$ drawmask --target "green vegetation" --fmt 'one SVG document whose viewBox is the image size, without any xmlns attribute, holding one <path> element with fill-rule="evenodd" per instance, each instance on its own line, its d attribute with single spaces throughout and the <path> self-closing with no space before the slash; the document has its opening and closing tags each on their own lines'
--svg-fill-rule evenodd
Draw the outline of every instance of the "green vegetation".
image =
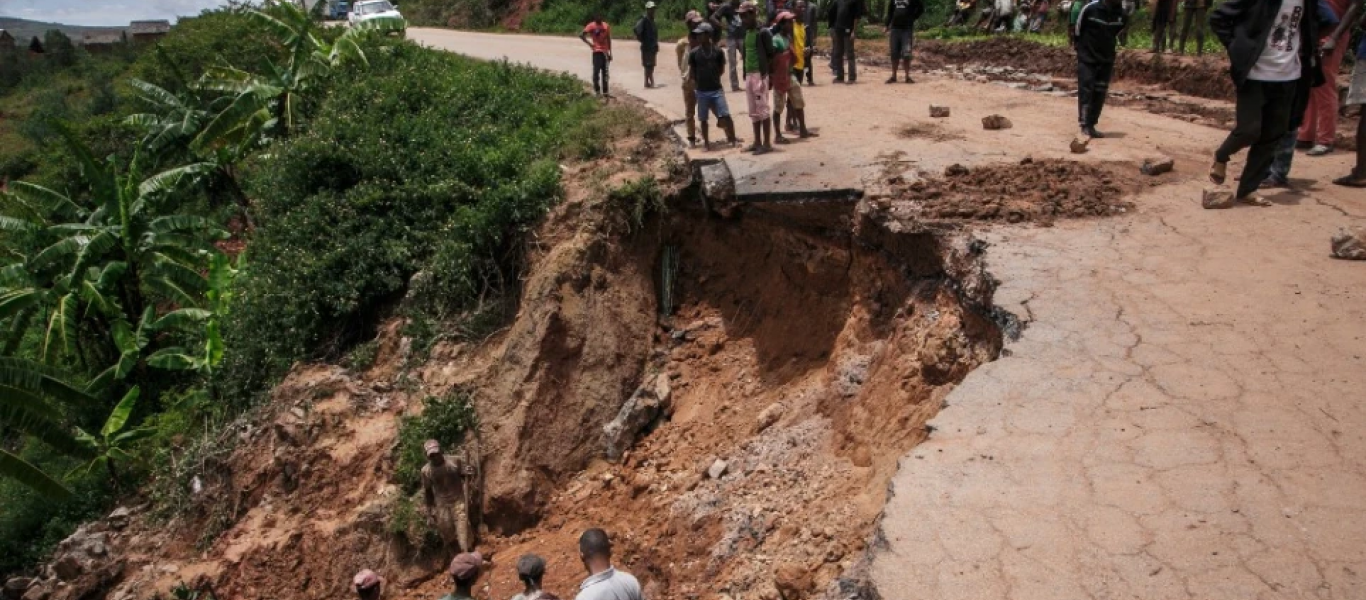
<svg viewBox="0 0 1366 600">
<path fill-rule="evenodd" d="M 205 527 L 205 544 L 231 523 L 229 510 L 189 495 L 189 481 L 230 452 L 211 433 L 253 406 L 292 362 L 307 358 L 345 359 L 355 369 L 374 363 L 376 325 L 402 308 L 416 361 L 427 355 L 438 339 L 487 333 L 502 323 L 520 275 L 522 236 L 561 197 L 558 159 L 597 108 L 578 81 L 505 64 L 478 63 L 390 38 L 386 22 L 349 30 L 324 28 L 286 2 L 259 13 L 233 7 L 182 20 L 158 46 L 92 56 L 52 35 L 53 53 L 26 63 L 21 77 L 0 87 L 0 110 L 17 116 L 0 124 L 0 178 L 10 185 L 0 196 L 0 389 L 0 579 L 29 567 L 80 522 L 106 510 L 130 492 L 154 501 L 154 515 L 192 514 Z M 432 399 L 424 416 L 404 422 L 404 437 L 456 439 L 475 424 L 467 394 Z M 421 461 L 419 438 L 404 457 L 404 489 L 413 490 Z"/>
<path fill-rule="evenodd" d="M 448 451 L 464 440 L 466 432 L 477 429 L 477 422 L 470 391 L 457 389 L 442 397 L 430 396 L 424 399 L 422 415 L 405 417 L 401 422 L 395 459 L 394 479 L 404 494 L 408 496 L 421 490 L 421 470 L 426 461 L 423 451 L 423 443 L 430 438 L 442 441 L 444 448 Z"/>
</svg>

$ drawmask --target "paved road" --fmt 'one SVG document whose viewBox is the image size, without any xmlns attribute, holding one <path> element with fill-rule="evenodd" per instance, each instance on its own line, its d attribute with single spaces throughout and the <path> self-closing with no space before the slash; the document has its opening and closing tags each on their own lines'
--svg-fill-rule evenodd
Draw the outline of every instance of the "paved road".
<svg viewBox="0 0 1366 600">
<path fill-rule="evenodd" d="M 1339 224 L 1366 222 L 1366 195 L 1318 182 L 1305 193 L 1273 195 L 1277 207 L 1206 211 L 1199 208 L 1200 173 L 1222 132 L 1136 111 L 1108 109 L 1101 127 L 1123 137 L 1096 141 L 1084 161 L 1132 161 L 1159 150 L 1178 158 L 1178 180 L 1138 196 L 1135 214 L 1122 218 L 1061 223 L 1054 227 L 992 227 L 982 232 L 991 241 L 990 268 L 1003 282 L 997 302 L 1030 321 L 1022 339 L 1008 346 L 1009 355 L 978 369 L 950 395 L 930 439 L 902 461 L 882 523 L 886 547 L 875 556 L 871 573 L 884 598 L 1047 599 L 1366 599 L 1366 264 L 1329 260 L 1327 240 Z M 983 84 L 930 79 L 913 86 L 886 86 L 877 72 L 867 72 L 859 86 L 822 85 L 808 91 L 811 119 L 823 136 L 759 159 L 731 155 L 738 170 L 758 182 L 768 174 L 801 173 L 806 186 L 844 185 L 871 178 L 890 163 L 933 172 L 954 161 L 969 164 L 1066 155 L 1075 117 L 1075 101 Z M 410 35 L 422 43 L 486 58 L 503 58 L 588 76 L 588 54 L 576 40 L 415 30 Z M 673 117 L 681 111 L 675 70 L 663 54 L 658 79 L 670 87 L 642 90 L 634 50 L 620 43 L 613 81 Z M 897 130 L 921 122 L 930 103 L 952 105 L 954 116 L 938 123 L 941 141 L 903 139 Z M 1319 159 L 1297 158 L 1295 177 L 1321 182 L 1345 171 L 1348 158 L 1342 155 Z M 985 133 L 976 120 L 995 111 L 1013 118 L 1015 129 Z"/>
</svg>

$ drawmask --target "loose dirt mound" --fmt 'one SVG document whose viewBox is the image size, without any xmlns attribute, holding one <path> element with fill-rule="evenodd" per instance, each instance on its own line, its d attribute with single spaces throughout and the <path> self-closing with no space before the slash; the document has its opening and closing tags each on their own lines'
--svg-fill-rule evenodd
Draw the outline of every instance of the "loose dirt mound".
<svg viewBox="0 0 1366 600">
<path fill-rule="evenodd" d="M 1127 185 L 1121 177 L 1101 166 L 1062 160 L 1041 160 L 1012 165 L 982 167 L 971 169 L 957 165 L 949 168 L 943 176 L 912 181 L 893 181 L 890 195 L 894 212 L 899 215 L 931 220 L 975 220 L 1049 223 L 1058 218 L 1116 215 L 1132 209 L 1132 203 L 1122 200 Z"/>
<path fill-rule="evenodd" d="M 1061 77 L 1076 77 L 1076 55 L 1070 48 L 1057 48 L 1010 36 L 1001 36 L 979 41 L 961 42 L 926 40 L 917 44 L 917 61 L 922 67 L 931 69 L 958 64 L 1005 66 Z M 1234 91 L 1231 79 L 1227 73 L 1227 64 L 1219 55 L 1198 59 L 1191 57 L 1182 59 L 1166 58 L 1160 62 L 1154 61 L 1152 55 L 1141 51 L 1125 51 L 1120 53 L 1115 68 L 1115 80 L 1157 85 L 1188 95 L 1214 99 L 1233 100 Z"/>
<path fill-rule="evenodd" d="M 911 122 L 901 127 L 898 131 L 898 135 L 906 139 L 927 139 L 939 142 L 965 139 L 962 134 L 948 130 L 938 123 L 928 122 Z"/>
</svg>

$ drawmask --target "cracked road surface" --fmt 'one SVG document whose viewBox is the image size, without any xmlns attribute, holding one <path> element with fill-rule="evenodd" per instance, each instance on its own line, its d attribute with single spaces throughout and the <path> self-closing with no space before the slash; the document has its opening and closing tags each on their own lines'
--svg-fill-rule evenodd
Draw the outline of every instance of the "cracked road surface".
<svg viewBox="0 0 1366 600">
<path fill-rule="evenodd" d="M 869 68 L 857 86 L 820 85 L 806 90 L 811 121 L 823 136 L 757 159 L 725 152 L 735 172 L 761 186 L 763 177 L 798 177 L 813 189 L 873 180 L 890 162 L 933 174 L 954 161 L 967 165 L 1016 161 L 1025 156 L 1132 163 L 1159 151 L 1177 159 L 1177 170 L 1134 198 L 1135 213 L 1118 218 L 1061 222 L 1054 227 L 983 226 L 991 272 L 1003 281 L 996 302 L 1029 323 L 1002 359 L 977 369 L 949 396 L 928 440 L 905 458 L 892 484 L 870 573 L 883 598 L 957 599 L 1366 599 L 1366 264 L 1328 259 L 1329 238 L 1339 225 L 1366 222 L 1366 194 L 1326 183 L 1349 168 L 1345 153 L 1318 159 L 1297 156 L 1294 174 L 1303 191 L 1270 195 L 1276 207 L 1205 211 L 1199 206 L 1202 172 L 1222 132 L 1135 110 L 1107 109 L 1101 128 L 1118 135 L 1091 143 L 1091 152 L 1076 157 L 1066 150 L 1075 128 L 1075 101 L 985 84 L 927 77 L 914 86 L 883 86 L 884 73 Z M 410 36 L 422 43 L 485 58 L 504 58 L 587 77 L 589 56 L 578 40 L 414 30 Z M 668 45 L 656 77 L 670 88 L 642 90 L 635 48 L 619 41 L 612 81 L 675 119 L 682 109 Z M 954 117 L 936 121 L 957 140 L 906 140 L 895 135 L 900 126 L 923 119 L 929 103 L 951 105 Z M 1016 122 L 1012 130 L 983 132 L 977 119 L 995 112 Z M 739 126 L 746 130 L 742 95 L 728 95 Z"/>
</svg>

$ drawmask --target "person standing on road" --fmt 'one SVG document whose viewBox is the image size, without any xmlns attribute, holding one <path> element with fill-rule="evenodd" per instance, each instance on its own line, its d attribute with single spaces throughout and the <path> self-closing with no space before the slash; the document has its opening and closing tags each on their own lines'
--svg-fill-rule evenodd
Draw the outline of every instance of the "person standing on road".
<svg viewBox="0 0 1366 600">
<path fill-rule="evenodd" d="M 592 49 L 592 78 L 595 94 L 604 97 L 610 97 L 609 84 L 609 64 L 612 59 L 610 25 L 603 21 L 600 14 L 595 14 L 579 36 L 582 41 Z"/>
<path fill-rule="evenodd" d="M 1157 0 L 1153 8 L 1152 21 L 1152 52 L 1159 55 L 1169 50 L 1168 43 L 1170 30 L 1174 29 L 1177 16 L 1178 0 Z"/>
<path fill-rule="evenodd" d="M 891 76 L 885 83 L 895 84 L 898 62 L 903 66 L 905 83 L 914 83 L 909 73 L 913 47 L 914 27 L 916 22 L 924 12 L 924 0 L 889 0 L 884 21 L 884 32 L 888 33 L 892 71 Z"/>
<path fill-rule="evenodd" d="M 730 71 L 730 81 L 731 91 L 736 92 L 741 91 L 739 80 L 739 75 L 742 71 L 738 58 L 740 48 L 743 44 L 745 30 L 738 12 L 742 0 L 730 0 L 716 5 L 711 18 L 714 28 L 718 22 L 725 28 L 726 38 L 726 54 Z"/>
<path fill-rule="evenodd" d="M 692 78 L 690 54 L 692 50 L 701 46 L 698 36 L 694 31 L 703 22 L 700 13 L 694 10 L 687 13 L 685 20 L 686 36 L 679 39 L 676 45 L 676 61 L 681 77 L 681 87 L 685 108 L 684 112 L 689 145 L 695 148 L 697 140 L 696 107 L 697 109 L 696 88 Z"/>
<path fill-rule="evenodd" d="M 774 51 L 769 63 L 769 79 L 773 97 L 772 116 L 772 124 L 774 143 L 786 145 L 790 142 L 783 134 L 783 115 L 788 101 L 791 88 L 791 72 L 794 64 L 792 39 L 794 15 L 788 11 L 780 11 L 774 17 L 774 23 L 771 29 Z"/>
<path fill-rule="evenodd" d="M 1339 109 L 1337 77 L 1348 46 L 1344 39 L 1325 38 L 1320 44 L 1326 48 L 1332 48 L 1320 58 L 1326 84 L 1311 91 L 1303 124 L 1298 130 L 1298 141 L 1300 146 L 1308 148 L 1306 155 L 1311 156 L 1321 156 L 1331 153 L 1336 142 L 1336 131 Z M 1327 6 L 1320 6 L 1320 15 L 1326 8 L 1336 15 L 1348 16 L 1350 0 L 1322 0 Z M 1341 36 L 1348 32 L 1338 27 L 1339 23 L 1333 23 L 1333 27 L 1324 29 L 1333 34 L 1341 30 Z M 1327 43 L 1330 39 L 1334 40 L 1331 46 Z"/>
<path fill-rule="evenodd" d="M 1263 189 L 1274 188 L 1291 188 L 1289 177 L 1292 167 L 1299 130 L 1307 117 L 1312 95 L 1319 88 L 1311 88 L 1309 79 L 1302 77 L 1297 83 L 1293 100 L 1289 125 L 1287 130 L 1277 144 L 1269 171 L 1259 187 Z M 1332 31 L 1339 23 L 1336 13 L 1326 0 L 1317 0 L 1320 31 Z"/>
<path fill-rule="evenodd" d="M 1333 180 L 1334 184 L 1347 187 L 1366 188 L 1366 113 L 1359 116 L 1356 134 L 1356 158 L 1354 167 L 1348 175 Z M 1355 60 L 1345 104 L 1349 106 L 1356 105 L 1366 112 L 1366 37 L 1363 37 L 1355 52 Z M 1344 36 L 1353 27 L 1366 27 L 1366 17 L 1360 4 L 1354 4 L 1343 17 L 1338 26 L 1325 42 L 1323 50 L 1331 53 L 1339 42 L 1347 40 Z"/>
<path fill-rule="evenodd" d="M 468 499 L 471 495 L 469 487 L 476 474 L 474 467 L 459 458 L 445 455 L 437 439 L 424 442 L 424 450 L 429 462 L 421 469 L 421 479 L 426 509 L 442 539 L 447 551 L 470 552 L 474 547 L 470 526 Z"/>
<path fill-rule="evenodd" d="M 753 127 L 754 141 L 749 150 L 758 156 L 772 151 L 769 100 L 769 78 L 773 47 L 772 33 L 769 29 L 759 27 L 757 19 L 757 4 L 751 0 L 742 3 L 739 10 L 746 32 L 743 42 L 743 64 L 747 105 Z"/>
<path fill-rule="evenodd" d="M 1123 11 L 1121 0 L 1093 0 L 1078 10 L 1072 30 L 1078 61 L 1078 93 L 1080 134 L 1093 138 L 1104 138 L 1102 134 L 1095 129 L 1105 103 L 1117 53 L 1116 49 L 1118 37 L 1127 26 L 1128 21 Z"/>
<path fill-rule="evenodd" d="M 708 118 L 709 113 L 715 114 L 719 125 L 726 133 L 729 144 L 733 147 L 737 144 L 733 122 L 727 104 L 721 80 L 726 67 L 726 58 L 720 49 L 715 46 L 712 24 L 700 23 L 692 31 L 694 41 L 700 45 L 691 51 L 688 58 L 688 71 L 694 88 L 697 116 L 705 149 L 710 150 Z"/>
<path fill-rule="evenodd" d="M 831 64 L 835 76 L 834 83 L 846 83 L 845 63 L 847 60 L 847 83 L 852 84 L 857 81 L 857 73 L 855 43 L 859 20 L 866 15 L 864 0 L 832 0 L 828 9 L 827 24 L 830 31 L 832 45 Z"/>
<path fill-rule="evenodd" d="M 807 86 L 814 86 L 814 68 L 813 64 L 815 45 L 818 38 L 821 6 L 820 0 L 797 0 L 799 24 L 803 26 L 805 44 L 804 65 L 804 75 Z"/>
<path fill-rule="evenodd" d="M 642 57 L 642 64 L 644 71 L 644 85 L 646 89 L 655 88 L 654 74 L 659 48 L 658 30 L 654 19 L 655 15 L 656 3 L 648 0 L 645 4 L 646 12 L 639 18 L 634 28 L 634 34 L 639 43 Z"/>
<path fill-rule="evenodd" d="M 1227 164 L 1232 155 L 1244 149 L 1250 149 L 1234 196 L 1239 202 L 1268 207 L 1271 203 L 1255 194 L 1274 158 L 1276 147 L 1288 129 L 1292 117 L 1294 99 L 1302 78 L 1307 78 L 1311 87 L 1322 84 L 1323 78 L 1318 59 L 1318 3 L 1314 0 L 1227 0 L 1215 10 L 1210 19 L 1211 30 L 1229 52 L 1230 72 L 1236 88 L 1236 126 L 1216 151 L 1209 177 L 1214 184 L 1223 184 L 1226 179 Z"/>
<path fill-rule="evenodd" d="M 804 73 L 809 74 L 811 55 L 807 31 L 803 23 L 806 3 L 802 0 L 795 3 L 796 12 L 792 21 L 792 33 L 794 60 L 790 74 L 791 79 L 788 100 L 790 130 L 795 129 L 801 138 L 816 137 L 807 128 L 805 116 L 805 105 L 802 87 L 802 78 Z"/>
<path fill-rule="evenodd" d="M 606 532 L 601 529 L 594 528 L 586 531 L 581 535 L 579 542 L 580 558 L 590 575 L 581 584 L 575 600 L 645 600 L 639 581 L 629 573 L 615 569 L 612 563 L 612 545 Z"/>
<path fill-rule="evenodd" d="M 1208 9 L 1210 0 L 1184 0 L 1182 9 L 1184 13 L 1177 50 L 1178 55 L 1185 55 L 1186 42 L 1193 26 L 1195 29 L 1195 49 L 1197 57 L 1203 54 Z"/>
</svg>

